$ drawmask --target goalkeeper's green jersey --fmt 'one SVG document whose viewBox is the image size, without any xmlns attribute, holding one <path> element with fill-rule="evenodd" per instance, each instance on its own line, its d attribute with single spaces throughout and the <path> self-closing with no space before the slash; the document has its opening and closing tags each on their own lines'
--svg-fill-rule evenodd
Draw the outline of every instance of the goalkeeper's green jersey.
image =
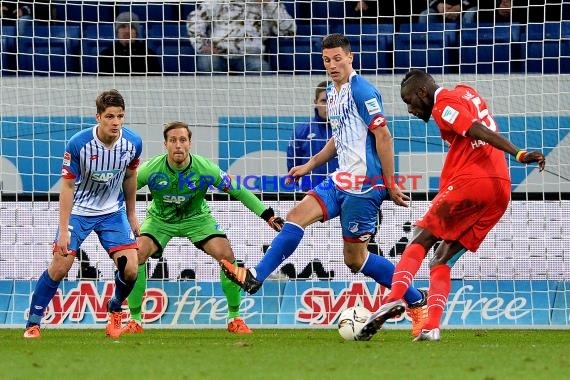
<svg viewBox="0 0 570 380">
<path fill-rule="evenodd" d="M 242 203 L 259 217 L 267 207 L 250 191 L 244 188 L 239 188 L 231 177 L 210 160 L 195 154 L 190 154 L 190 162 L 185 168 L 177 169 L 168 163 L 166 154 L 152 157 L 138 168 L 137 181 L 137 190 L 147 185 L 152 195 L 152 201 L 147 211 L 147 217 L 153 217 L 165 222 L 175 223 L 193 218 L 199 218 L 210 211 L 205 199 L 208 188 L 212 186 L 227 193 Z"/>
</svg>

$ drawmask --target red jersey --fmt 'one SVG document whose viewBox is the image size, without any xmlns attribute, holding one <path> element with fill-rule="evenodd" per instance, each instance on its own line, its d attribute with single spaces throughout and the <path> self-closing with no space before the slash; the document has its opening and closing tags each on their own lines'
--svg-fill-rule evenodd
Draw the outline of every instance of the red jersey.
<svg viewBox="0 0 570 380">
<path fill-rule="evenodd" d="M 446 188 L 448 183 L 453 179 L 464 176 L 472 178 L 501 178 L 510 180 L 509 172 L 504 152 L 483 141 L 467 136 L 467 131 L 476 120 L 494 132 L 498 132 L 498 128 L 487 107 L 486 103 L 473 88 L 465 85 L 458 85 L 453 90 L 442 88 L 436 89 L 432 115 L 440 130 L 441 136 L 450 146 L 442 171 L 440 181 L 440 190 Z"/>
</svg>

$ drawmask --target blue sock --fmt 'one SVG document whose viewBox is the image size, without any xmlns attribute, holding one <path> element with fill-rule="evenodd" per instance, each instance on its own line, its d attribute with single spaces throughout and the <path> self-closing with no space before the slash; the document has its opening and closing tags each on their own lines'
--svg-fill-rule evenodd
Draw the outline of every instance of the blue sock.
<svg viewBox="0 0 570 380">
<path fill-rule="evenodd" d="M 60 282 L 52 280 L 49 275 L 47 270 L 45 270 L 38 280 L 30 303 L 29 316 L 26 326 L 26 328 L 34 325 L 40 325 L 45 309 L 55 294 L 58 288 Z"/>
<path fill-rule="evenodd" d="M 134 287 L 136 281 L 125 281 L 121 276 L 118 270 L 115 275 L 115 290 L 114 294 L 109 303 L 109 310 L 114 312 L 122 310 L 122 305 L 124 301 L 128 296 Z"/>
<path fill-rule="evenodd" d="M 256 274 L 255 275 L 256 279 L 262 282 L 284 261 L 293 253 L 299 244 L 304 234 L 304 230 L 296 224 L 286 223 L 285 224 L 281 232 L 275 237 L 270 246 L 270 247 L 261 260 L 255 267 Z"/>
<path fill-rule="evenodd" d="M 391 289 L 392 279 L 395 267 L 391 262 L 382 256 L 369 253 L 365 263 L 361 269 L 360 272 L 373 279 L 378 283 L 390 289 Z M 404 299 L 408 305 L 412 304 L 422 299 L 422 294 L 415 288 L 410 286 L 404 296 Z"/>
</svg>

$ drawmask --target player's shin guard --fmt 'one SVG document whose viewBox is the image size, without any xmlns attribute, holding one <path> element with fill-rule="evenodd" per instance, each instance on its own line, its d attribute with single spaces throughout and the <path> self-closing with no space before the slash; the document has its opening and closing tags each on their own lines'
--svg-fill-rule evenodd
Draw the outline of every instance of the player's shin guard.
<svg viewBox="0 0 570 380">
<path fill-rule="evenodd" d="M 55 294 L 60 282 L 52 280 L 46 269 L 37 281 L 35 289 L 31 299 L 28 322 L 27 320 L 26 328 L 32 325 L 40 325 L 45 309 Z"/>
<path fill-rule="evenodd" d="M 421 244 L 414 243 L 409 245 L 404 252 L 394 271 L 394 275 L 392 281 L 392 286 L 391 293 L 386 302 L 389 302 L 404 298 L 404 296 L 408 290 L 413 279 L 420 267 L 427 251 Z M 410 305 L 410 300 L 406 300 Z"/>
<path fill-rule="evenodd" d="M 298 246 L 304 234 L 304 230 L 296 224 L 290 222 L 286 222 L 282 230 L 273 240 L 270 247 L 255 268 L 255 277 L 258 281 L 262 282 L 284 261 L 293 253 Z"/>
<path fill-rule="evenodd" d="M 227 278 L 223 271 L 220 271 L 220 278 L 222 289 L 226 297 L 228 306 L 228 320 L 240 316 L 239 309 L 241 302 L 242 295 L 241 292 L 242 291 L 240 287 Z M 235 261 L 233 265 L 238 265 Z"/>
<path fill-rule="evenodd" d="M 441 264 L 433 267 L 430 272 L 430 286 L 428 294 L 428 318 L 423 328 L 426 330 L 431 330 L 439 327 L 440 325 L 441 318 L 444 312 L 451 286 L 450 272 L 451 270 L 449 266 L 445 264 Z"/>
<path fill-rule="evenodd" d="M 146 263 L 138 265 L 138 272 L 137 279 L 132 290 L 127 298 L 130 312 L 131 316 L 131 319 L 140 322 L 142 321 L 142 305 L 143 301 L 144 293 L 146 289 L 147 282 L 146 269 Z"/>
</svg>

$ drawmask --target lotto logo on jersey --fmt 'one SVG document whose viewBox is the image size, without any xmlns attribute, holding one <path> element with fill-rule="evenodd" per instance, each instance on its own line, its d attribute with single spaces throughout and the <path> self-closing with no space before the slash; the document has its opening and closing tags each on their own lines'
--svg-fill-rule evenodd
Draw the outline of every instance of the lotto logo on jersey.
<svg viewBox="0 0 570 380">
<path fill-rule="evenodd" d="M 76 177 L 65 167 L 62 167 L 61 175 L 62 177 L 68 179 L 72 179 Z"/>
<path fill-rule="evenodd" d="M 388 125 L 386 119 L 382 116 L 376 116 L 371 124 L 375 127 L 380 127 Z"/>
<path fill-rule="evenodd" d="M 91 180 L 98 183 L 106 183 L 110 181 L 119 171 L 120 170 L 109 170 L 105 171 L 97 171 L 92 173 L 91 176 Z"/>
</svg>

